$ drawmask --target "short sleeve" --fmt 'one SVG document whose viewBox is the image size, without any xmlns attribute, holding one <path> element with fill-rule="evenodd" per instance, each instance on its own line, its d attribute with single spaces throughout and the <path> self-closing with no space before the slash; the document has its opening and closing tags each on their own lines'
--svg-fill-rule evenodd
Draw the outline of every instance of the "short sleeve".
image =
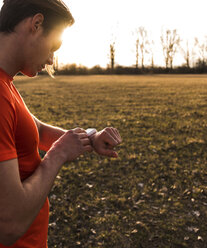
<svg viewBox="0 0 207 248">
<path fill-rule="evenodd" d="M 13 97 L 8 85 L 7 85 L 3 82 L 0 81 L 0 162 L 12 159 L 17 158 L 17 155 L 15 143 L 15 129 L 16 123 L 15 108 L 14 101 Z"/>
</svg>

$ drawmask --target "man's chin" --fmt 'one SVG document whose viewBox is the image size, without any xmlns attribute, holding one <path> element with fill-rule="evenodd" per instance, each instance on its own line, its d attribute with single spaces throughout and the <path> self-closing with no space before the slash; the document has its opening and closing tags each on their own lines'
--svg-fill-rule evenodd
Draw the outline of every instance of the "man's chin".
<svg viewBox="0 0 207 248">
<path fill-rule="evenodd" d="M 36 71 L 32 71 L 34 72 L 30 71 L 31 72 L 27 71 L 21 71 L 22 74 L 29 77 L 34 77 L 38 75 L 38 72 Z"/>
</svg>

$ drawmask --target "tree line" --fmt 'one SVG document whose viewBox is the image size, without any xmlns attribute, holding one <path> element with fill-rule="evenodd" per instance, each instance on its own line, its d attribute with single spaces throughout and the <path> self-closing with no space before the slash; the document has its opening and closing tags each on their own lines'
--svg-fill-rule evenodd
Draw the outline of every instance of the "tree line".
<svg viewBox="0 0 207 248">
<path fill-rule="evenodd" d="M 174 69 L 174 61 L 175 57 L 179 52 L 183 56 L 184 62 L 180 67 L 185 67 L 189 68 L 194 67 L 205 67 L 207 63 L 207 35 L 203 41 L 199 41 L 199 39 L 195 37 L 193 46 L 190 49 L 188 40 L 182 45 L 182 38 L 178 33 L 176 29 L 171 30 L 167 28 L 164 32 L 163 30 L 160 37 L 160 43 L 162 48 L 164 64 L 165 64 L 165 69 Z M 136 45 L 135 54 L 135 68 L 143 68 L 148 67 L 155 68 L 155 60 L 154 56 L 155 46 L 154 41 L 149 38 L 147 30 L 143 27 L 139 27 L 135 32 L 135 47 Z M 114 68 L 115 54 L 116 49 L 115 48 L 115 42 L 112 42 L 110 45 L 111 70 Z M 145 59 L 148 54 L 150 58 L 151 63 L 147 65 L 145 63 Z"/>
<path fill-rule="evenodd" d="M 147 30 L 143 27 L 139 27 L 134 33 L 135 44 L 134 65 L 128 67 L 119 65 L 116 59 L 116 42 L 114 41 L 109 44 L 109 62 L 107 68 L 103 68 L 97 65 L 92 68 L 88 68 L 85 66 L 78 66 L 75 64 L 68 64 L 60 68 L 57 59 L 54 68 L 57 74 L 71 74 L 75 75 L 98 74 L 135 74 L 158 73 L 207 73 L 207 35 L 202 41 L 195 37 L 193 41 L 193 45 L 189 46 L 189 42 L 187 39 L 184 44 L 181 36 L 178 33 L 176 29 L 167 29 L 162 32 L 160 36 L 160 44 L 162 48 L 163 60 L 165 66 L 159 66 L 155 64 L 155 45 L 153 40 L 149 36 Z M 179 66 L 174 66 L 174 61 L 177 54 L 182 55 L 184 63 Z M 150 62 L 146 63 L 146 56 Z"/>
</svg>

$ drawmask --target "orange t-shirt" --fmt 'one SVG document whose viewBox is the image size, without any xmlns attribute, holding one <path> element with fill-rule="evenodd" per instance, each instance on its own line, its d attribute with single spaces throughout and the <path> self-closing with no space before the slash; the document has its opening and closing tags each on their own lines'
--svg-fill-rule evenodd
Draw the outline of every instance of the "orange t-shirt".
<svg viewBox="0 0 207 248">
<path fill-rule="evenodd" d="M 41 161 L 38 150 L 39 140 L 38 130 L 29 110 L 27 108 L 19 93 L 12 82 L 13 78 L 8 75 L 0 68 L 0 162 L 16 158 L 18 159 L 20 177 L 22 182 L 31 175 L 39 165 Z M 42 208 L 36 218 L 27 231 L 15 244 L 8 247 L 17 248 L 47 248 L 47 238 L 49 214 L 49 203 L 47 198 Z M 0 244 L 0 248 L 7 247 Z"/>
</svg>

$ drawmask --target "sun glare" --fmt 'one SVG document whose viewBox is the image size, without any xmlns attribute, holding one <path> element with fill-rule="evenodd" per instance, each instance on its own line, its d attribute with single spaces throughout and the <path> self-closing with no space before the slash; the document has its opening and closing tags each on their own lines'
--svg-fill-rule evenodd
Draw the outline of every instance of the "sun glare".
<svg viewBox="0 0 207 248">
<path fill-rule="evenodd" d="M 66 30 L 63 36 L 63 43 L 62 47 L 58 53 L 59 61 L 63 63 L 73 63 L 82 64 L 90 67 L 97 64 L 106 67 L 109 62 L 109 50 L 110 42 L 115 42 L 115 47 L 116 51 L 115 56 L 117 64 L 126 65 L 133 65 L 135 62 L 135 37 L 133 33 L 136 28 L 143 26 L 148 31 L 148 35 L 154 42 L 154 50 L 155 62 L 158 64 L 163 64 L 163 58 L 162 49 L 160 41 L 161 31 L 167 29 L 176 29 L 181 37 L 183 43 L 189 39 L 189 43 L 193 43 L 194 37 L 204 37 L 207 33 L 205 26 L 207 19 L 204 6 L 206 0 L 174 0 L 173 3 L 169 0 L 147 0 L 143 1 L 137 0 L 106 0 L 102 1 L 92 0 L 71 0 L 69 1 L 65 0 L 75 18 L 76 22 L 73 26 Z M 178 64 L 182 60 L 181 55 L 177 55 L 177 60 Z"/>
</svg>

